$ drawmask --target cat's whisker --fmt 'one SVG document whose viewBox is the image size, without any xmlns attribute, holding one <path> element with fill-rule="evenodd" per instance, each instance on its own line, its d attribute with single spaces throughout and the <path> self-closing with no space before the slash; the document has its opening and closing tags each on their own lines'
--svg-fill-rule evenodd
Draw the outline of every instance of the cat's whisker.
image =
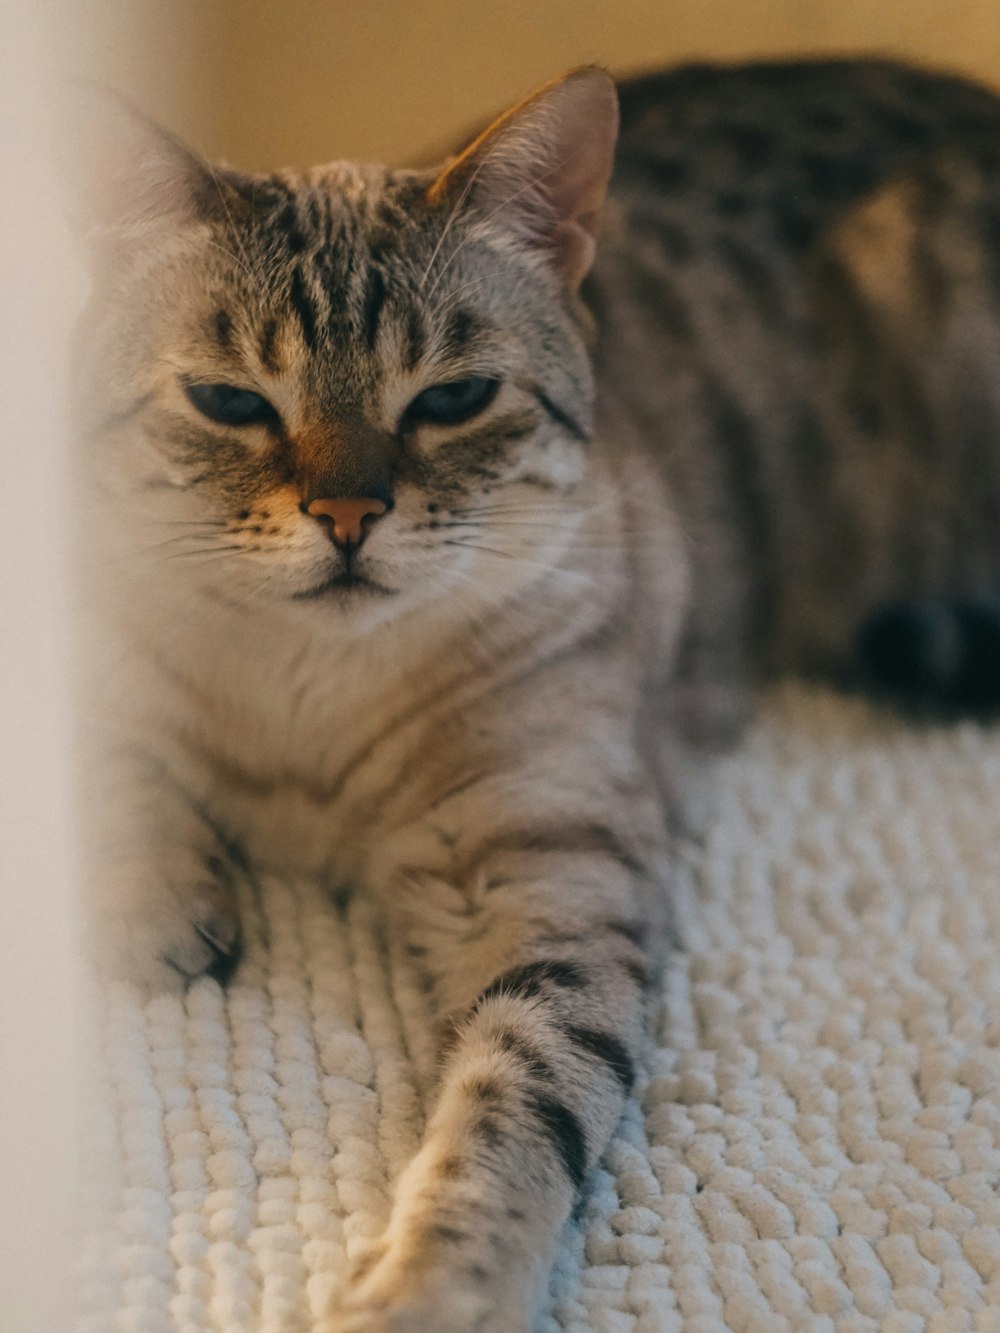
<svg viewBox="0 0 1000 1333">
<path fill-rule="evenodd" d="M 179 526 L 202 529 L 209 528 L 222 531 L 226 525 L 215 520 L 179 519 L 160 519 L 154 518 L 149 521 L 156 526 Z"/>
<path fill-rule="evenodd" d="M 212 239 L 207 239 L 206 244 L 224 254 L 235 262 L 247 275 L 256 286 L 261 290 L 258 277 L 245 261 L 237 254 L 222 244 Z"/>
<path fill-rule="evenodd" d="M 441 304 L 435 307 L 434 314 L 440 321 L 445 317 L 465 292 L 482 284 L 482 278 L 478 275 L 472 279 L 462 284 L 448 294 Z"/>
<path fill-rule="evenodd" d="M 159 550 L 165 547 L 192 541 L 205 540 L 208 535 L 205 530 L 182 533 L 165 539 L 161 541 L 144 545 L 142 549 L 147 551 Z"/>
<path fill-rule="evenodd" d="M 504 198 L 481 220 L 487 224 L 491 219 L 525 193 L 536 188 L 561 168 L 562 164 L 557 162 L 542 173 L 533 178 Z M 453 249 L 426 298 L 429 300 L 450 268 L 464 248 L 472 238 L 472 232 Z M 471 178 L 464 194 L 470 190 L 473 182 L 485 163 L 485 158 Z"/>
<path fill-rule="evenodd" d="M 206 559 L 226 555 L 231 558 L 233 554 L 251 554 L 253 549 L 237 544 L 200 548 L 198 550 L 174 552 L 164 558 L 170 560 L 199 558 Z"/>
<path fill-rule="evenodd" d="M 429 261 L 419 283 L 419 289 L 422 290 L 447 237 L 454 223 L 468 199 L 474 185 L 485 165 L 484 159 L 476 167 L 467 180 L 454 205 L 446 221 L 441 234 L 433 250 Z M 436 288 L 437 282 L 428 295 L 428 301 Z"/>
<path fill-rule="evenodd" d="M 447 539 L 441 544 L 453 546 L 509 561 L 526 569 L 535 569 L 545 573 L 558 575 L 568 581 L 592 582 L 591 576 L 581 571 L 560 569 L 556 564 L 526 558 L 517 552 L 507 550 L 464 539 Z"/>
</svg>

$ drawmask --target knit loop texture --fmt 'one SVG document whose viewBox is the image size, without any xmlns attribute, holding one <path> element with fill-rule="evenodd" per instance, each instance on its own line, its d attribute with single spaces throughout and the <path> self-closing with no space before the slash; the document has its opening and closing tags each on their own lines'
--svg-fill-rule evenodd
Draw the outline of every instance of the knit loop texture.
<svg viewBox="0 0 1000 1333">
<path fill-rule="evenodd" d="M 538 1333 L 612 1333 L 1000 1333 L 1000 733 L 976 725 L 914 728 L 855 701 L 790 685 L 771 696 L 747 743 L 719 773 L 717 814 L 704 844 L 679 846 L 673 885 L 680 938 L 662 976 L 637 1089 L 564 1237 Z M 269 879 L 244 890 L 248 956 L 227 990 L 202 979 L 185 994 L 145 1000 L 113 986 L 98 997 L 86 1164 L 87 1225 L 83 1333 L 305 1333 L 331 1308 L 350 1261 L 385 1225 L 396 1177 L 418 1147 L 434 1069 L 418 993 L 395 941 L 382 939 L 375 909 L 360 893 L 339 909 L 313 884 Z"/>
</svg>

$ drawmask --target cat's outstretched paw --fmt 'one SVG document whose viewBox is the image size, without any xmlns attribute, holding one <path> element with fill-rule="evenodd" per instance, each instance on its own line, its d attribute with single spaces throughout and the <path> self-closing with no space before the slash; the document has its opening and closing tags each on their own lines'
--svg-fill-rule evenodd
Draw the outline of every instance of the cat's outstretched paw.
<svg viewBox="0 0 1000 1333">
<path fill-rule="evenodd" d="M 105 889 L 103 905 L 88 923 L 98 971 L 102 977 L 128 982 L 148 994 L 183 989 L 198 976 L 209 975 L 221 981 L 228 980 L 241 955 L 241 933 L 235 890 L 227 867 L 214 857 L 209 860 L 179 855 L 171 866 L 156 863 L 119 869 Z"/>
<path fill-rule="evenodd" d="M 520 1316 L 507 1317 L 501 1310 L 464 1314 L 446 1301 L 439 1305 L 408 1305 L 393 1309 L 371 1308 L 346 1311 L 334 1316 L 319 1326 L 317 1333 L 528 1333 L 528 1327 Z"/>
<path fill-rule="evenodd" d="M 521 1304 L 511 1300 L 509 1291 L 495 1288 L 488 1279 L 458 1265 L 453 1271 L 443 1264 L 420 1272 L 395 1268 L 390 1257 L 385 1259 L 352 1286 L 339 1309 L 320 1325 L 316 1333 L 529 1333 L 529 1321 Z"/>
</svg>

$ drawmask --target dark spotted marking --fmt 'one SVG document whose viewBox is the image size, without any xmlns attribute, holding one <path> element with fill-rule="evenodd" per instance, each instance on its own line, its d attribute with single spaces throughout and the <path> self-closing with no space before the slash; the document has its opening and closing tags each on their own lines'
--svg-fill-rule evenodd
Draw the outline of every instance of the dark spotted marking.
<svg viewBox="0 0 1000 1333">
<path fill-rule="evenodd" d="M 926 122 L 905 111 L 889 107 L 880 107 L 875 109 L 874 116 L 895 138 L 908 147 L 913 148 L 924 148 L 933 136 L 933 130 Z"/>
<path fill-rule="evenodd" d="M 688 231 L 673 216 L 666 216 L 658 210 L 637 209 L 630 221 L 630 230 L 643 245 L 635 248 L 641 251 L 644 247 L 654 247 L 660 250 L 670 265 L 680 268 L 690 262 L 695 252 L 694 244 Z M 603 293 L 591 285 L 586 289 L 592 305 Z"/>
<path fill-rule="evenodd" d="M 478 429 L 457 437 L 454 448 L 462 450 L 463 466 L 466 470 L 477 465 L 483 466 L 501 459 L 505 454 L 504 446 L 524 438 L 535 431 L 539 425 L 537 415 L 532 412 L 512 411 L 492 420 Z"/>
<path fill-rule="evenodd" d="M 846 118 L 842 113 L 832 108 L 819 106 L 807 111 L 802 120 L 807 127 L 823 135 L 835 133 L 843 129 L 846 124 Z"/>
<path fill-rule="evenodd" d="M 779 243 L 793 251 L 799 251 L 813 240 L 816 230 L 816 223 L 803 206 L 801 202 L 791 195 L 779 192 L 774 200 L 773 207 L 774 224 Z"/>
<path fill-rule="evenodd" d="M 758 171 L 769 165 L 775 155 L 776 143 L 775 136 L 767 130 L 749 125 L 727 124 L 720 127 L 725 137 L 735 151 L 743 167 L 752 171 Z"/>
<path fill-rule="evenodd" d="M 466 1089 L 469 1095 L 485 1105 L 500 1109 L 505 1099 L 505 1088 L 497 1079 L 487 1075 L 480 1075 L 467 1082 Z"/>
<path fill-rule="evenodd" d="M 626 1092 L 632 1087 L 635 1077 L 635 1069 L 633 1061 L 625 1044 L 612 1034 L 593 1028 L 576 1025 L 568 1025 L 564 1030 L 569 1039 L 583 1051 L 606 1064 Z"/>
<path fill-rule="evenodd" d="M 688 232 L 677 222 L 671 219 L 664 219 L 660 224 L 658 229 L 664 252 L 671 263 L 678 266 L 686 265 L 693 258 L 695 251 L 695 246 Z"/>
<path fill-rule="evenodd" d="M 715 202 L 716 211 L 723 217 L 732 218 L 744 215 L 750 209 L 751 200 L 745 193 L 737 190 L 723 190 L 717 194 Z"/>
<path fill-rule="evenodd" d="M 262 364 L 268 371 L 276 372 L 278 367 L 275 357 L 275 347 L 277 332 L 277 319 L 271 318 L 266 320 L 261 331 L 259 351 L 259 356 Z"/>
<path fill-rule="evenodd" d="M 776 327 L 781 321 L 783 310 L 782 301 L 773 275 L 765 261 L 741 241 L 727 235 L 716 237 L 715 248 L 720 257 L 748 292 L 751 300 L 769 327 Z"/>
<path fill-rule="evenodd" d="M 539 1121 L 545 1133 L 553 1142 L 565 1171 L 574 1189 L 579 1190 L 587 1172 L 587 1145 L 583 1129 L 577 1115 L 560 1100 L 547 1093 L 533 1092 L 526 1097 L 526 1105 Z"/>
<path fill-rule="evenodd" d="M 802 154 L 799 164 L 804 175 L 807 190 L 818 199 L 831 203 L 843 202 L 869 188 L 876 177 L 873 165 L 862 160 L 834 154 L 809 152 Z"/>
<path fill-rule="evenodd" d="M 380 267 L 373 265 L 370 271 L 365 295 L 362 319 L 364 340 L 370 351 L 375 348 L 378 336 L 381 318 L 387 295 L 385 279 Z"/>
<path fill-rule="evenodd" d="M 618 919 L 612 919 L 604 922 L 604 928 L 623 937 L 637 948 L 644 948 L 648 939 L 648 927 L 641 922 Z"/>
<path fill-rule="evenodd" d="M 302 253 L 306 248 L 307 243 L 299 224 L 298 212 L 294 199 L 288 198 L 276 216 L 274 224 L 276 229 L 283 233 L 288 251 L 293 255 Z"/>
<path fill-rule="evenodd" d="M 225 348 L 229 346 L 232 329 L 232 320 L 228 313 L 223 309 L 219 309 L 216 313 L 215 318 L 215 331 L 217 339 L 221 346 Z"/>
<path fill-rule="evenodd" d="M 846 395 L 846 405 L 852 420 L 862 434 L 869 437 L 877 436 L 881 433 L 885 425 L 883 408 L 878 399 L 870 390 L 862 386 L 856 386 Z"/>
<path fill-rule="evenodd" d="M 632 958 L 619 959 L 618 963 L 635 984 L 644 991 L 650 985 L 650 977 L 647 967 L 639 960 Z"/>
<path fill-rule="evenodd" d="M 414 369 L 423 357 L 426 347 L 426 335 L 421 312 L 414 303 L 407 310 L 404 323 L 404 336 L 405 340 L 404 361 L 405 368 L 409 370 Z"/>
<path fill-rule="evenodd" d="M 428 1235 L 431 1239 L 447 1243 L 455 1243 L 465 1239 L 465 1233 L 453 1227 L 443 1224 L 435 1224 L 428 1228 Z"/>
<path fill-rule="evenodd" d="M 438 1174 L 445 1179 L 457 1179 L 464 1174 L 466 1167 L 464 1160 L 456 1155 L 450 1155 L 443 1158 L 438 1164 Z"/>
<path fill-rule="evenodd" d="M 717 449 L 727 468 L 726 484 L 730 494 L 739 497 L 745 536 L 749 547 L 764 567 L 770 550 L 772 529 L 768 507 L 768 498 L 763 487 L 756 445 L 757 439 L 755 426 L 749 414 L 730 392 L 718 382 L 709 381 L 704 385 L 703 406 Z"/>
<path fill-rule="evenodd" d="M 482 330 L 482 325 L 479 319 L 467 309 L 459 308 L 449 312 L 442 335 L 443 349 L 447 354 L 459 355 L 468 349 L 469 345 Z"/>
<path fill-rule="evenodd" d="M 689 184 L 692 178 L 692 163 L 670 156 L 651 155 L 643 161 L 645 173 L 654 185 L 669 192 L 678 192 Z"/>
<path fill-rule="evenodd" d="M 498 1119 L 494 1114 L 487 1112 L 479 1116 L 472 1124 L 471 1132 L 485 1143 L 489 1148 L 497 1148 L 504 1142 L 504 1136 Z"/>
<path fill-rule="evenodd" d="M 525 963 L 500 975 L 483 990 L 475 1002 L 476 1009 L 490 999 L 508 996 L 527 1000 L 539 995 L 550 985 L 563 989 L 580 989 L 588 984 L 584 970 L 577 964 L 568 960 L 544 959 Z"/>
<path fill-rule="evenodd" d="M 314 306 L 306 291 L 301 269 L 297 266 L 293 271 L 289 294 L 289 300 L 299 320 L 306 346 L 311 350 L 315 350 L 317 343 L 317 318 Z"/>
<path fill-rule="evenodd" d="M 519 1034 L 509 1029 L 503 1029 L 496 1034 L 496 1040 L 503 1050 L 514 1056 L 530 1076 L 538 1080 L 552 1081 L 554 1077 L 552 1068 L 531 1043 Z"/>
<path fill-rule="evenodd" d="M 505 852 L 526 852 L 604 855 L 615 861 L 631 874 L 639 876 L 645 873 L 645 867 L 632 850 L 626 846 L 614 827 L 593 821 L 576 824 L 563 824 L 541 829 L 514 829 L 494 837 L 478 849 L 468 871 L 473 870 L 489 858 Z"/>
</svg>

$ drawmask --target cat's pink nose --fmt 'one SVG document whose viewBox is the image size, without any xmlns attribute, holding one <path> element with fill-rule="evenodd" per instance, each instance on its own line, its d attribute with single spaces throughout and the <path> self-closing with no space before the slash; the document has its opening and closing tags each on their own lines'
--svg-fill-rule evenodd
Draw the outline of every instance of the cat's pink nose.
<svg viewBox="0 0 1000 1333">
<path fill-rule="evenodd" d="M 366 524 L 365 520 L 375 520 L 386 512 L 387 504 L 373 497 L 329 499 L 322 498 L 314 500 L 307 507 L 308 514 L 322 521 L 329 520 L 328 531 L 335 544 L 341 547 L 358 547 L 364 541 L 371 523 Z"/>
</svg>

